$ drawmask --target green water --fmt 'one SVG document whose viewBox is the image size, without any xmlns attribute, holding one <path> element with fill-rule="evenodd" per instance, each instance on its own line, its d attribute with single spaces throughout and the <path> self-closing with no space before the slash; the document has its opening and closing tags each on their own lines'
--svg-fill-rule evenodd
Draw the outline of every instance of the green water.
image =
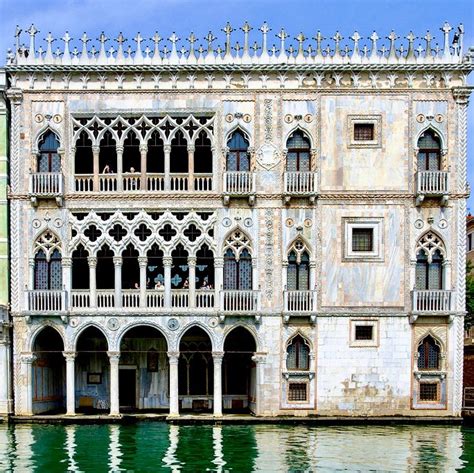
<svg viewBox="0 0 474 473">
<path fill-rule="evenodd" d="M 170 426 L 164 423 L 145 422 L 132 425 L 22 425 L 12 426 L 0 425 L 0 471 L 29 472 L 156 472 L 160 471 L 175 472 L 250 472 L 257 471 L 272 472 L 353 471 L 414 471 L 427 472 L 474 471 L 474 428 L 463 428 L 455 426 L 345 427 L 320 427 L 257 425 L 215 427 L 211 426 Z"/>
</svg>

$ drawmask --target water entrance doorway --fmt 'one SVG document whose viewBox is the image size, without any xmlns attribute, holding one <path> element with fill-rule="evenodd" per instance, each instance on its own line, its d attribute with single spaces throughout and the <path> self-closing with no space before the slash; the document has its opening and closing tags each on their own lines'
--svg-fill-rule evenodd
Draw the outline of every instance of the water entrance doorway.
<svg viewBox="0 0 474 473">
<path fill-rule="evenodd" d="M 136 368 L 119 368 L 119 400 L 120 408 L 131 409 L 136 409 Z"/>
</svg>

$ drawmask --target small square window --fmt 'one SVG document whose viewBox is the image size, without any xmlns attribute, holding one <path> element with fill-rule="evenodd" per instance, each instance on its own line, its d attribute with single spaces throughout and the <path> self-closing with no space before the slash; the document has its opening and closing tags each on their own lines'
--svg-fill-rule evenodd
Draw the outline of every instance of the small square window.
<svg viewBox="0 0 474 473">
<path fill-rule="evenodd" d="M 354 123 L 354 141 L 374 141 L 374 123 Z"/>
<path fill-rule="evenodd" d="M 307 383 L 289 383 L 288 394 L 288 401 L 307 401 Z"/>
<path fill-rule="evenodd" d="M 356 325 L 355 328 L 355 340 L 358 341 L 362 340 L 364 341 L 368 341 L 373 340 L 373 326 L 371 325 Z"/>
<path fill-rule="evenodd" d="M 373 252 L 373 228 L 353 228 L 352 233 L 352 252 Z"/>
<path fill-rule="evenodd" d="M 420 382 L 419 387 L 419 400 L 426 402 L 433 402 L 439 401 L 439 383 L 434 383 Z"/>
</svg>

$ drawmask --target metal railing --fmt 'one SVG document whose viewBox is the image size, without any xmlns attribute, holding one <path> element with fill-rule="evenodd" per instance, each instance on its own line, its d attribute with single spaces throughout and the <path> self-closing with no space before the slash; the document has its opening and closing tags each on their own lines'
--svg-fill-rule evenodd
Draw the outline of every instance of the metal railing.
<svg viewBox="0 0 474 473">
<path fill-rule="evenodd" d="M 286 194 L 297 195 L 311 195 L 317 193 L 317 174 L 314 172 L 284 172 L 284 191 Z"/>
<path fill-rule="evenodd" d="M 294 290 L 290 291 L 284 291 L 284 306 L 286 312 L 300 313 L 311 312 L 315 310 L 316 304 L 316 291 L 312 290 Z"/>
<path fill-rule="evenodd" d="M 449 193 L 448 186 L 449 182 L 448 175 L 448 171 L 417 171 L 417 194 L 424 194 L 441 195 Z"/>
<path fill-rule="evenodd" d="M 26 293 L 28 310 L 34 312 L 60 312 L 66 310 L 67 294 L 65 290 L 28 290 Z"/>
<path fill-rule="evenodd" d="M 63 194 L 63 175 L 59 172 L 39 172 L 30 174 L 29 191 L 30 195 L 39 196 L 59 196 Z"/>
<path fill-rule="evenodd" d="M 220 292 L 221 304 L 221 308 L 226 312 L 233 312 L 242 313 L 255 312 L 260 309 L 260 290 L 224 290 Z"/>
<path fill-rule="evenodd" d="M 452 310 L 454 298 L 454 292 L 450 290 L 413 290 L 412 294 L 413 302 L 413 312 L 447 312 Z"/>
<path fill-rule="evenodd" d="M 255 193 L 255 176 L 253 172 L 245 171 L 228 171 L 224 173 L 224 183 L 223 189 L 224 193 L 236 196 L 243 195 L 247 195 Z"/>
</svg>

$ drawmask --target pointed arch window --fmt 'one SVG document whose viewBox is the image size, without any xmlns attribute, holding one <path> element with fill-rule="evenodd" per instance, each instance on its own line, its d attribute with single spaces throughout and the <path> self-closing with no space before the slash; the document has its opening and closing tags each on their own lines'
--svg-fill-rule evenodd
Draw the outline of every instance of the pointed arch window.
<svg viewBox="0 0 474 473">
<path fill-rule="evenodd" d="M 248 151 L 249 143 L 242 131 L 236 130 L 232 135 L 228 143 L 229 150 L 226 159 L 226 167 L 227 171 L 250 171 L 250 160 Z"/>
<path fill-rule="evenodd" d="M 438 135 L 432 130 L 426 130 L 421 136 L 418 141 L 417 148 L 418 146 L 418 171 L 436 171 L 441 170 L 441 141 Z"/>
<path fill-rule="evenodd" d="M 421 290 L 441 290 L 444 286 L 443 270 L 444 256 L 444 246 L 440 238 L 432 232 L 428 232 L 418 241 L 417 248 L 416 277 L 416 289 Z"/>
<path fill-rule="evenodd" d="M 56 135 L 52 132 L 48 130 L 41 138 L 39 145 L 39 153 L 37 167 L 37 172 L 61 172 L 61 166 L 60 157 L 58 153 L 59 141 Z"/>
<path fill-rule="evenodd" d="M 240 254 L 238 258 L 232 249 L 227 249 L 224 256 L 224 289 L 229 290 L 252 290 L 252 259 L 249 251 L 245 248 Z"/>
<path fill-rule="evenodd" d="M 286 145 L 287 149 L 286 168 L 287 172 L 307 172 L 311 170 L 310 151 L 311 146 L 308 137 L 303 132 L 298 130 L 293 133 L 289 138 Z"/>
<path fill-rule="evenodd" d="M 295 250 L 290 251 L 288 256 L 287 279 L 287 287 L 289 291 L 305 291 L 309 290 L 310 280 L 309 256 L 301 242 L 297 242 L 297 244 L 301 245 L 302 250 L 300 254 Z"/>
<path fill-rule="evenodd" d="M 295 336 L 287 348 L 287 370 L 309 370 L 309 358 L 310 350 L 308 345 L 306 341 L 299 335 Z"/>
<path fill-rule="evenodd" d="M 418 370 L 440 370 L 440 348 L 439 346 L 431 335 L 427 335 L 418 346 Z"/>
</svg>

